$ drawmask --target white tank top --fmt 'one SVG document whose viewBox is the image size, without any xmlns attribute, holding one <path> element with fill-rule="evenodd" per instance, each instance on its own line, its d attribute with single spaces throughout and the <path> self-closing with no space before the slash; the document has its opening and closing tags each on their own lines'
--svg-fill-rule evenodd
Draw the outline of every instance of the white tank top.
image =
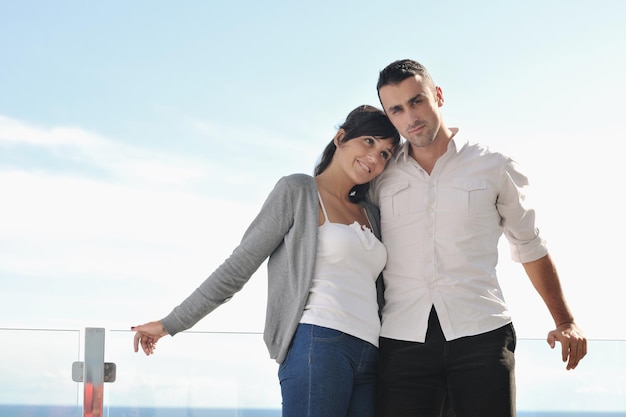
<svg viewBox="0 0 626 417">
<path fill-rule="evenodd" d="M 311 290 L 300 322 L 335 329 L 359 338 L 378 347 L 380 324 L 375 281 L 384 267 L 387 259 L 387 252 L 384 246 L 369 229 L 356 222 L 350 225 L 329 222 L 323 202 L 318 192 L 319 200 L 325 220 L 319 228 L 317 249 L 316 270 Z"/>
</svg>

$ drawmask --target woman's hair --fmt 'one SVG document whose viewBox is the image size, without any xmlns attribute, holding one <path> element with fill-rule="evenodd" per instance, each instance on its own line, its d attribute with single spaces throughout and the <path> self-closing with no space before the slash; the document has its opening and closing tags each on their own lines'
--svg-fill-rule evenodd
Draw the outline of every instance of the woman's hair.
<svg viewBox="0 0 626 417">
<path fill-rule="evenodd" d="M 350 112 L 345 121 L 339 128 L 344 130 L 345 134 L 340 143 L 345 143 L 355 138 L 363 136 L 372 136 L 379 139 L 392 139 L 392 147 L 395 148 L 400 144 L 400 135 L 386 115 L 383 111 L 375 107 L 368 105 L 361 105 Z M 335 153 L 337 147 L 333 139 L 325 148 L 319 161 L 314 170 L 314 175 L 316 176 L 324 172 L 331 162 Z M 369 187 L 369 183 L 355 185 L 351 191 L 349 197 L 352 202 L 359 202 L 365 199 Z"/>
</svg>

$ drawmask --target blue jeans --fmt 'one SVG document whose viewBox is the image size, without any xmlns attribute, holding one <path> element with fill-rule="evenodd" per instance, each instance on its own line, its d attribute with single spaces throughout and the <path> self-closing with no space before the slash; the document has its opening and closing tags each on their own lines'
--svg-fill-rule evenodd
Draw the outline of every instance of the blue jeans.
<svg viewBox="0 0 626 417">
<path fill-rule="evenodd" d="M 289 351 L 278 372 L 282 395 L 282 417 L 375 417 L 376 372 L 378 357 L 378 349 L 373 345 L 360 339 L 336 330 L 308 324 L 299 324 Z"/>
</svg>

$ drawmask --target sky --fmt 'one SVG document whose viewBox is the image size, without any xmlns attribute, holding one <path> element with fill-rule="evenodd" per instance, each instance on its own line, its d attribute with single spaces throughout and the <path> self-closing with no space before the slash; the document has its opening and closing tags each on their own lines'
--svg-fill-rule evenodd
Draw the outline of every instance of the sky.
<svg viewBox="0 0 626 417">
<path fill-rule="evenodd" d="M 0 0 L 0 328 L 79 329 L 90 327 L 121 329 L 163 317 L 229 255 L 279 177 L 296 172 L 312 173 L 317 158 L 349 111 L 365 103 L 379 106 L 375 86 L 379 70 L 396 59 L 409 58 L 425 63 L 444 95 L 443 115 L 448 126 L 459 127 L 465 136 L 515 158 L 529 177 L 540 230 L 549 245 L 576 320 L 589 338 L 597 340 L 625 340 L 621 238 L 626 232 L 621 167 L 626 115 L 624 69 L 626 62 L 626 2 L 618 0 L 485 1 L 397 2 L 343 1 L 290 2 L 126 1 L 91 2 L 62 0 L 53 2 Z M 511 262 L 506 243 L 502 241 L 499 272 L 504 294 L 511 308 L 518 337 L 543 339 L 554 323 L 520 266 Z M 239 295 L 199 323 L 195 330 L 262 332 L 265 307 L 265 271 L 263 266 Z"/>
</svg>

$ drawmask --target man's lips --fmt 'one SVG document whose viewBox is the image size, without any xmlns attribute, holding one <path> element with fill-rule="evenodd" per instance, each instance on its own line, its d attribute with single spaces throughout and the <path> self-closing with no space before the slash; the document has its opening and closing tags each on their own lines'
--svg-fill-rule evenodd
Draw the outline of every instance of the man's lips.
<svg viewBox="0 0 626 417">
<path fill-rule="evenodd" d="M 424 129 L 425 125 L 426 124 L 420 124 L 416 126 L 414 126 L 408 129 L 408 133 L 413 134 L 419 133 L 420 132 Z"/>
</svg>

